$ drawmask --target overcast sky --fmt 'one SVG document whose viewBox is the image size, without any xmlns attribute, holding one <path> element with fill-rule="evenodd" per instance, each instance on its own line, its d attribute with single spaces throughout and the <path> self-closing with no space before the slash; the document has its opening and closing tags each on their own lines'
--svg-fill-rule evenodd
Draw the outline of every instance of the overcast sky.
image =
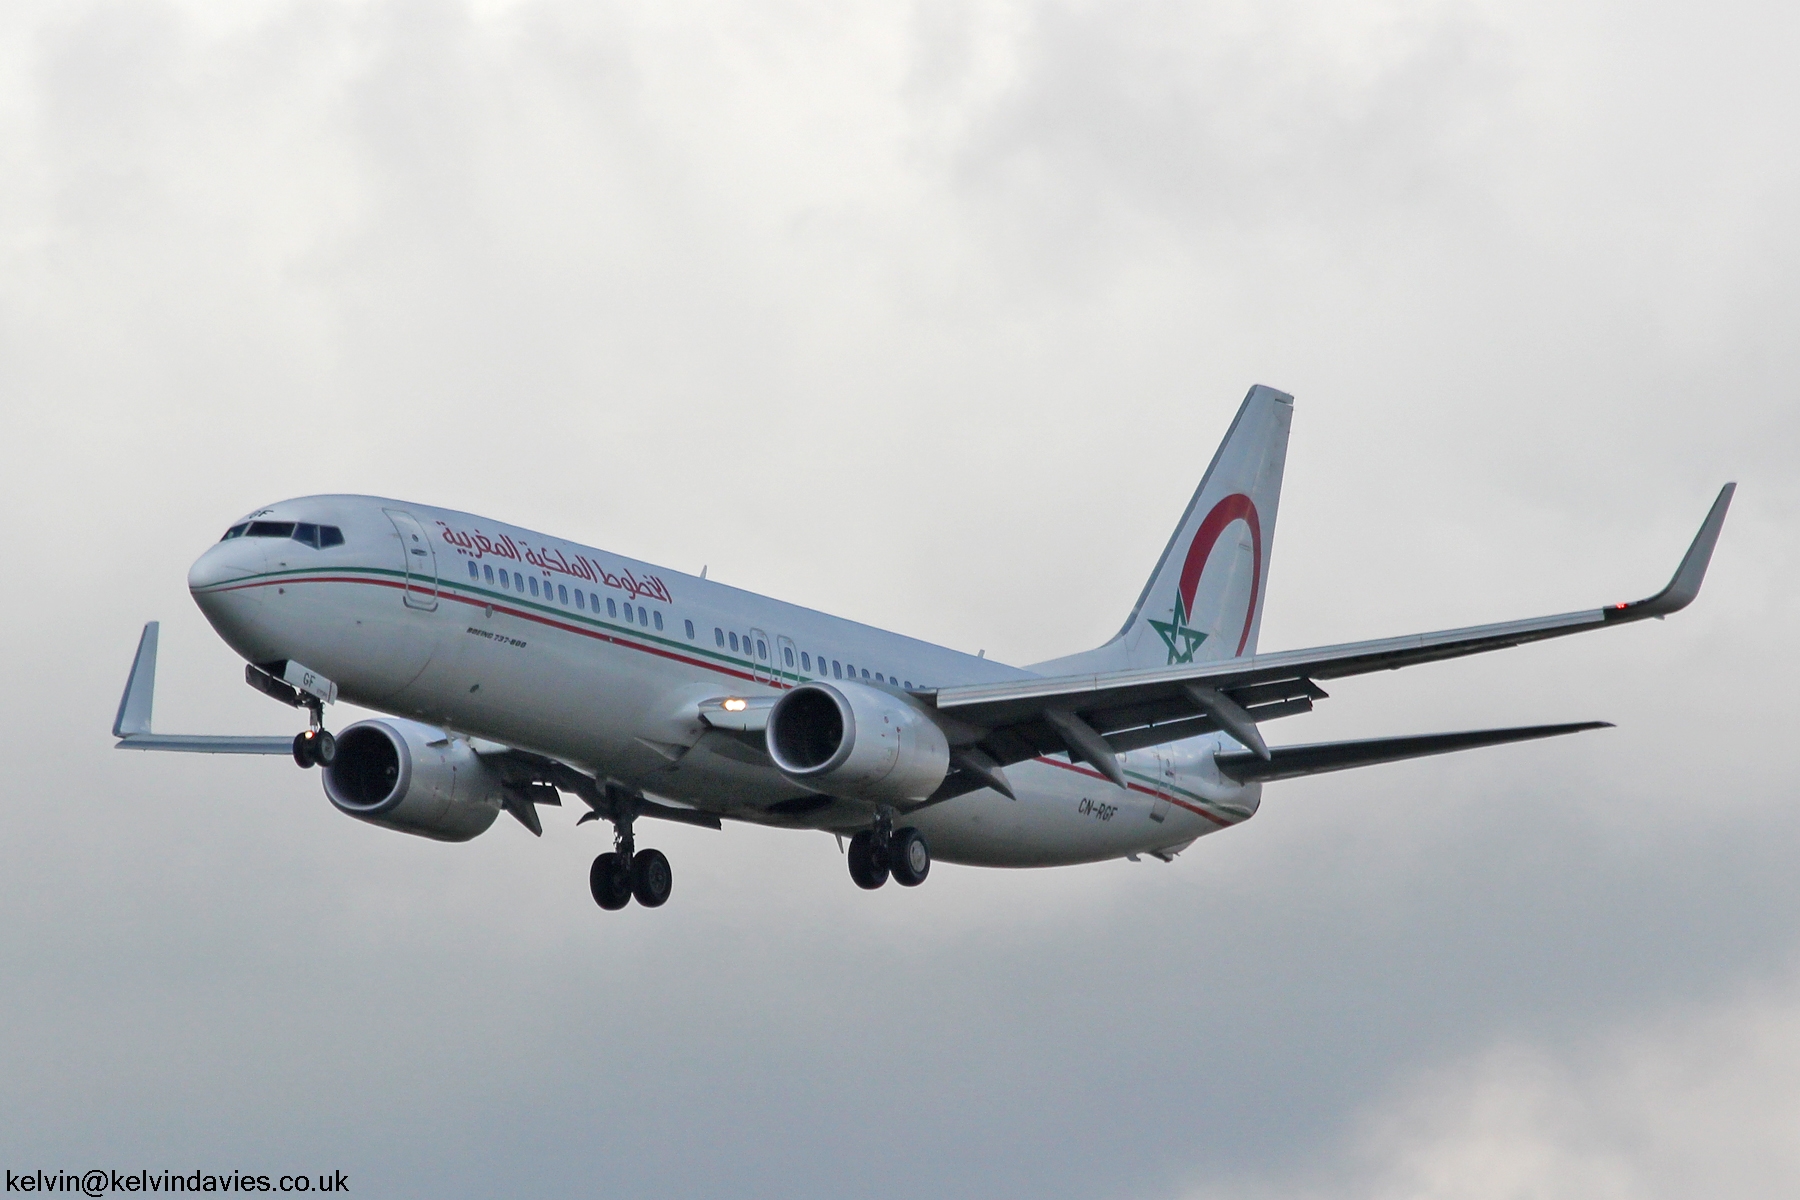
<svg viewBox="0 0 1800 1200">
<path fill-rule="evenodd" d="M 917 2 L 10 2 L 0 8 L 0 491 L 8 526 L 0 770 L 0 1156 L 8 1169 L 347 1170 L 354 1195 L 1013 1196 L 1175 1199 L 1789 1196 L 1800 1190 L 1800 852 L 1795 755 L 1800 417 L 1800 8 L 1769 2 Z M 550 812 L 541 842 L 507 819 L 472 844 L 446 847 L 345 820 L 290 762 L 115 753 L 106 734 L 142 622 L 164 621 L 157 724 L 168 731 L 290 733 L 295 716 L 253 693 L 185 593 L 186 566 L 239 514 L 280 497 L 353 490 L 456 506 L 1021 664 L 1090 646 L 1117 629 L 1246 388 L 1262 381 L 1298 397 L 1262 642 L 1270 650 L 1583 608 L 1657 590 L 1725 479 L 1742 484 L 1700 602 L 1670 621 L 1337 684 L 1315 714 L 1267 727 L 1272 743 L 1558 720 L 1611 719 L 1614 731 L 1269 786 L 1258 818 L 1162 863 L 1003 873 L 942 865 L 919 891 L 859 892 L 824 834 L 647 829 L 676 866 L 666 909 L 598 912 L 584 880 L 605 833 Z"/>
</svg>

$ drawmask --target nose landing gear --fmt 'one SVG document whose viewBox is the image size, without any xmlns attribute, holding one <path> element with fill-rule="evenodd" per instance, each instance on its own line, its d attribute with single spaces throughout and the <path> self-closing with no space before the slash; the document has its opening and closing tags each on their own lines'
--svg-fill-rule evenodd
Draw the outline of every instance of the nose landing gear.
<svg viewBox="0 0 1800 1200">
<path fill-rule="evenodd" d="M 301 768 L 310 768 L 316 765 L 327 768 L 334 762 L 337 748 L 335 738 L 331 733 L 323 728 L 323 705 L 311 696 L 304 696 L 310 716 L 309 728 L 296 736 L 293 743 L 293 757 Z"/>
<path fill-rule="evenodd" d="M 314 766 L 329 767 L 335 759 L 336 745 L 334 735 L 321 728 L 313 728 L 296 735 L 293 744 L 293 757 L 301 768 L 310 768 Z"/>
<path fill-rule="evenodd" d="M 300 768 L 329 767 L 336 758 L 336 738 L 323 728 L 323 705 L 337 697 L 336 685 L 304 667 L 285 661 L 269 665 L 269 670 L 251 663 L 246 665 L 245 677 L 248 684 L 268 696 L 292 707 L 305 707 L 309 714 L 309 728 L 295 736 L 292 746 L 294 760 Z M 284 677 L 279 678 L 273 673 L 278 668 Z"/>
</svg>

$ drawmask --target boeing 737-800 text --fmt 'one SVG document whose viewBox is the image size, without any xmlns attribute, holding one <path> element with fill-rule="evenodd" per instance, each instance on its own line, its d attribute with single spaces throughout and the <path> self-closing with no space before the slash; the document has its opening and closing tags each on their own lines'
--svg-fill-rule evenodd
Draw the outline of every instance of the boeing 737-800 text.
<svg viewBox="0 0 1800 1200">
<path fill-rule="evenodd" d="M 283 501 L 240 518 L 189 570 L 191 595 L 260 691 L 310 713 L 309 727 L 294 738 L 187 736 L 151 732 L 157 624 L 146 625 L 114 727 L 120 748 L 285 755 L 322 770 L 325 793 L 339 811 L 375 825 L 453 842 L 484 833 L 504 810 L 540 834 L 539 808 L 572 794 L 615 828 L 615 848 L 595 858 L 589 884 L 601 908 L 664 904 L 673 881 L 666 857 L 635 845 L 638 819 L 657 818 L 716 828 L 726 819 L 847 836 L 849 873 L 862 888 L 922 883 L 933 859 L 987 866 L 1045 866 L 1149 855 L 1168 861 L 1200 836 L 1250 819 L 1268 781 L 1594 728 L 1595 722 L 1269 747 L 1259 723 L 1311 710 L 1326 680 L 1492 650 L 1676 612 L 1697 595 L 1735 486 L 1722 489 L 1669 585 L 1650 599 L 1555 616 L 1297 651 L 1257 653 L 1293 398 L 1261 385 L 1251 389 L 1120 633 L 1097 649 L 1021 669 L 458 511 L 365 496 L 325 495 Z M 387 715 L 327 733 L 323 709 L 339 697 Z"/>
</svg>

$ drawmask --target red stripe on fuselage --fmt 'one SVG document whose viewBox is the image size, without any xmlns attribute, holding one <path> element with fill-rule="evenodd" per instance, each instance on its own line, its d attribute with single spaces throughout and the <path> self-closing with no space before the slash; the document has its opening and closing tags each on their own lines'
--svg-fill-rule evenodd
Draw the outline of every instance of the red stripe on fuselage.
<svg viewBox="0 0 1800 1200">
<path fill-rule="evenodd" d="M 1206 809 L 1159 790 L 1131 782 L 1127 789 L 1163 799 L 1208 819 L 1223 827 L 1236 823 L 1225 819 Z M 1110 781 L 1096 771 L 1084 766 L 1063 762 L 1039 755 L 1034 761 L 1091 778 L 1110 785 Z"/>
</svg>

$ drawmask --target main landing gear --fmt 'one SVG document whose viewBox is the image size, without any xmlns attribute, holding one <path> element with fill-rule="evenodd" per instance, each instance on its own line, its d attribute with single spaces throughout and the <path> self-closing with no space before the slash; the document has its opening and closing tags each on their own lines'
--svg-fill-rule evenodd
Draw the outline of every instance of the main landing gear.
<svg viewBox="0 0 1800 1200">
<path fill-rule="evenodd" d="M 597 856 L 590 869 L 590 888 L 595 901 L 602 909 L 612 911 L 624 908 L 635 897 L 643 907 L 656 908 L 667 902 L 672 890 L 672 871 L 666 856 L 656 849 L 635 850 L 633 831 L 634 816 L 628 799 L 615 800 L 615 850 Z"/>
<path fill-rule="evenodd" d="M 924 881 L 930 871 L 931 859 L 929 848 L 922 834 L 915 828 L 892 829 L 892 811 L 884 808 L 878 815 L 873 828 L 859 832 L 851 838 L 847 852 L 849 870 L 853 880 L 859 887 L 869 890 L 880 888 L 890 876 L 902 886 L 915 887 Z"/>
</svg>

